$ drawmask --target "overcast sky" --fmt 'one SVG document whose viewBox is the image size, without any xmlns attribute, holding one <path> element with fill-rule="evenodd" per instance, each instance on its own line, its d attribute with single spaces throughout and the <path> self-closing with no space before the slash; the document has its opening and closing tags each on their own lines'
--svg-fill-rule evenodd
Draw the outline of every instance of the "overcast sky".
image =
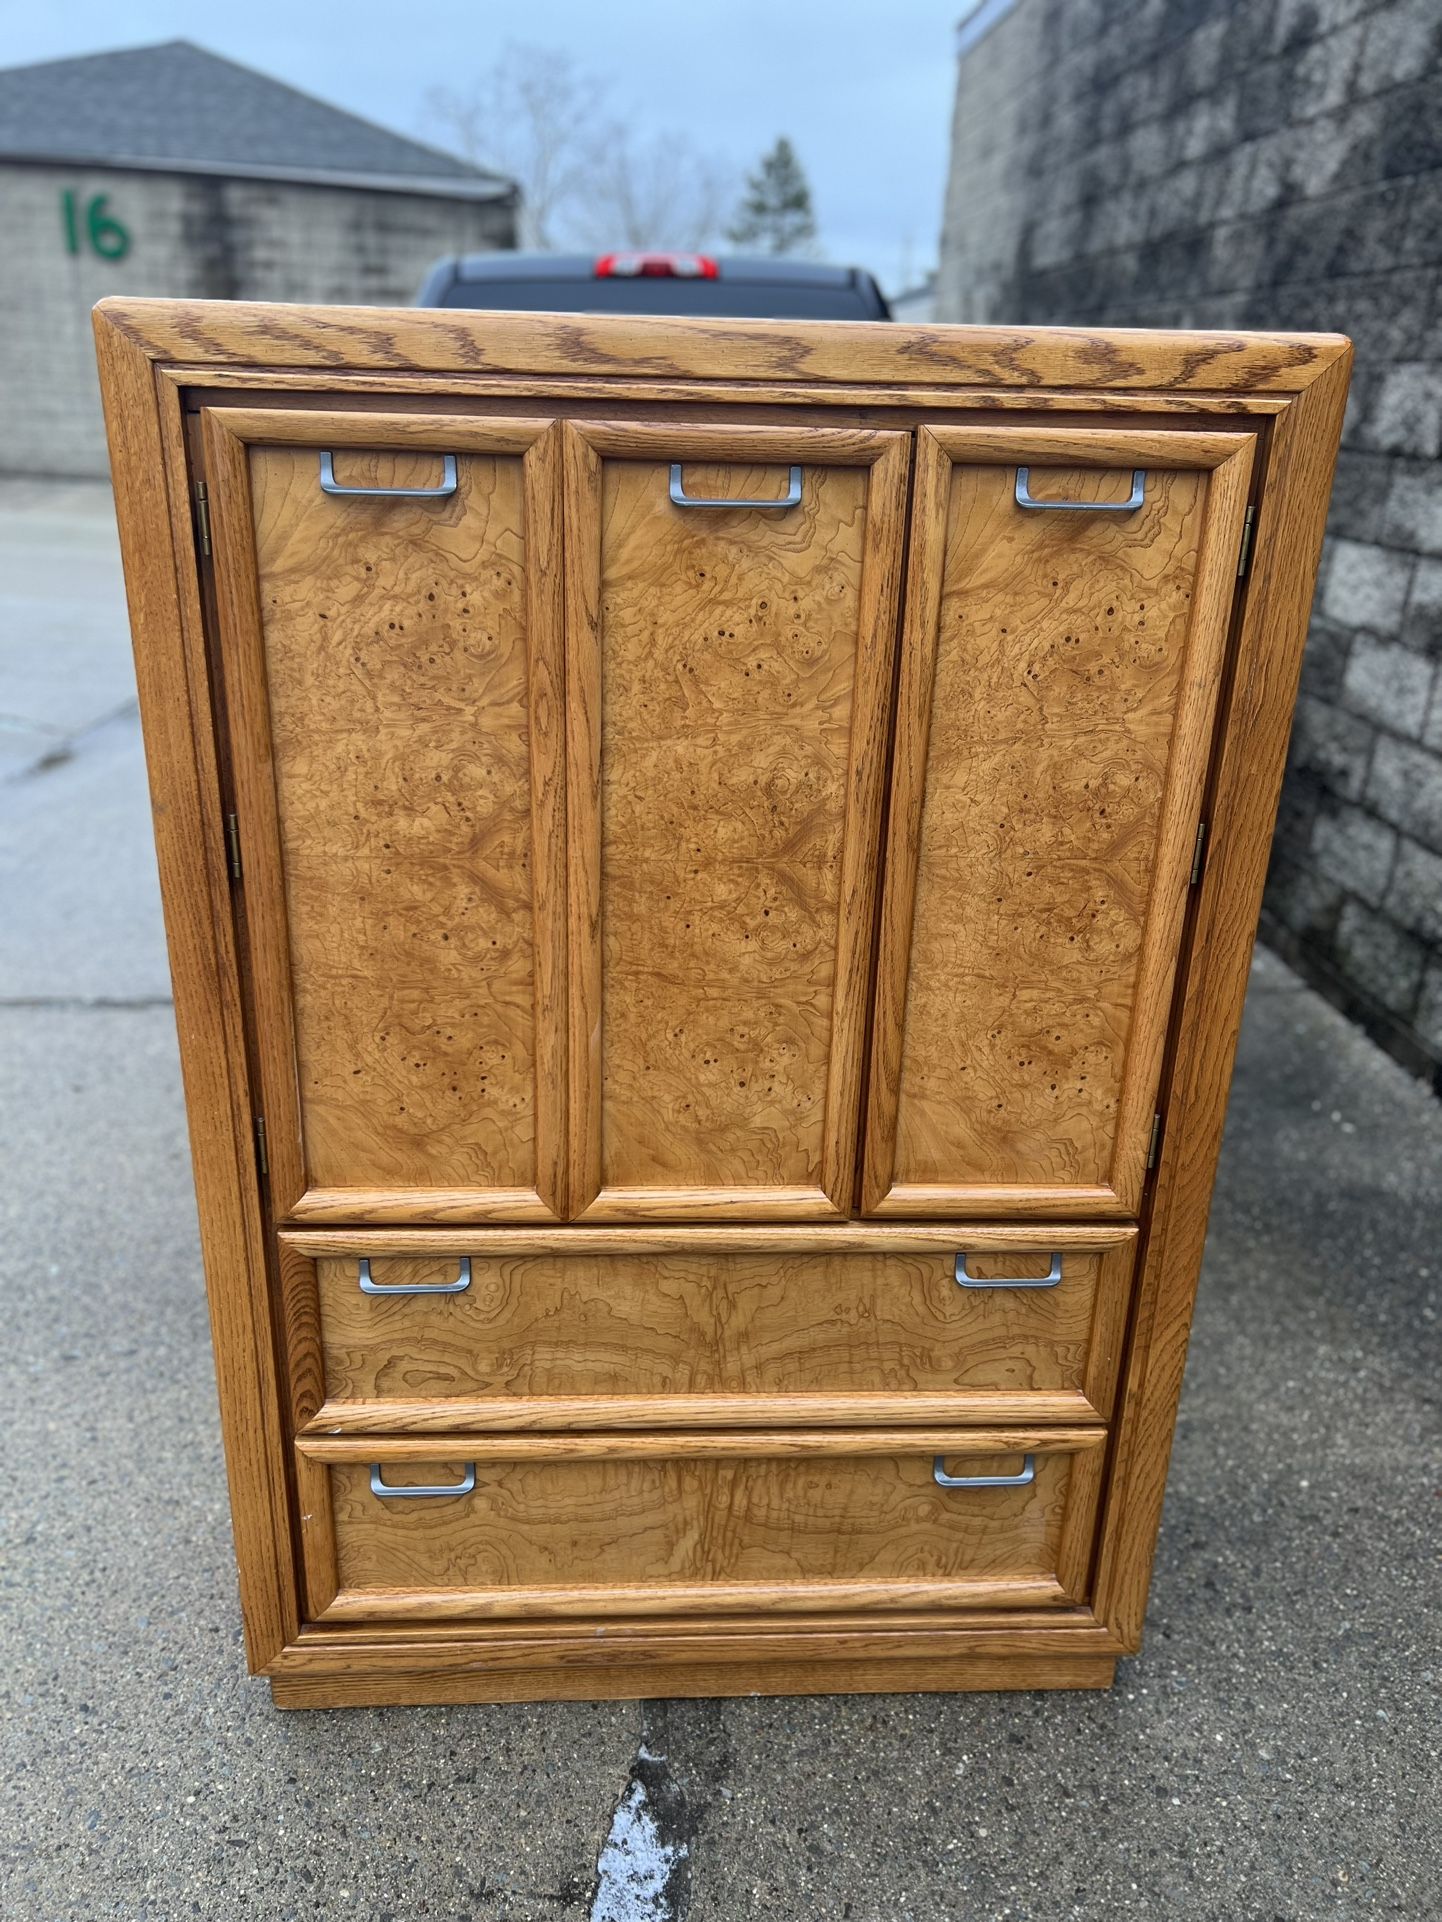
<svg viewBox="0 0 1442 1922">
<path fill-rule="evenodd" d="M 824 251 L 834 261 L 868 265 L 891 290 L 908 268 L 914 275 L 935 262 L 954 73 L 953 28 L 966 0 L 529 0 L 523 5 L 454 0 L 255 0 L 202 12 L 191 0 L 73 0 L 26 8 L 11 0 L 0 6 L 0 66 L 184 36 L 405 133 L 424 136 L 426 92 L 436 84 L 459 88 L 487 67 L 506 40 L 562 50 L 614 84 L 614 99 L 647 131 L 677 131 L 734 168 L 738 180 L 779 133 L 789 134 L 811 179 Z"/>
</svg>

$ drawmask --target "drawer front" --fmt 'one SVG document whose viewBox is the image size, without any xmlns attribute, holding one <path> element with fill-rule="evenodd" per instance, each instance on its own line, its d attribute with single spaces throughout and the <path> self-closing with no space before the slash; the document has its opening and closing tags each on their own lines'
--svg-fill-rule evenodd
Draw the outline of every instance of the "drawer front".
<svg viewBox="0 0 1442 1922">
<path fill-rule="evenodd" d="M 668 1248 L 643 1232 L 626 1236 L 623 1250 L 574 1245 L 577 1235 L 503 1236 L 504 1252 L 483 1235 L 412 1253 L 417 1236 L 357 1236 L 349 1249 L 301 1233 L 285 1237 L 285 1269 L 300 1380 L 311 1387 L 296 1416 L 319 1432 L 452 1432 L 501 1427 L 644 1427 L 768 1422 L 1086 1420 L 1110 1413 L 1135 1252 L 1134 1230 L 1058 1231 L 1027 1247 L 1025 1230 L 925 1230 L 906 1236 L 893 1230 L 853 1232 L 834 1246 L 747 1248 L 745 1235 L 697 1231 Z M 607 1230 L 578 1238 L 605 1244 Z"/>
<path fill-rule="evenodd" d="M 313 1611 L 326 1619 L 403 1619 L 800 1611 L 846 1607 L 1046 1607 L 1084 1598 L 1104 1451 L 1102 1431 L 997 1431 L 904 1433 L 691 1438 L 687 1454 L 663 1453 L 667 1439 L 595 1439 L 582 1454 L 575 1438 L 516 1438 L 510 1459 L 446 1448 L 426 1456 L 424 1443 L 315 1442 L 304 1445 L 306 1553 Z"/>
</svg>

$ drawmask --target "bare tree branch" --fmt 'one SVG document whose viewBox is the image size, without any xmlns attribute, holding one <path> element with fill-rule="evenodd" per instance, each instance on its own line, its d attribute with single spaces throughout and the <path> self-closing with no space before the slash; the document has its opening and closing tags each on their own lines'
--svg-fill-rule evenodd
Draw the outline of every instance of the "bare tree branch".
<svg viewBox="0 0 1442 1922">
<path fill-rule="evenodd" d="M 699 249 L 716 237 L 731 186 L 725 170 L 682 135 L 639 135 L 610 109 L 610 84 L 584 71 L 567 53 L 513 44 L 506 47 L 493 68 L 469 89 L 432 88 L 426 98 L 428 126 L 468 159 L 515 179 L 522 189 L 521 241 L 523 245 L 548 251 L 566 246 Z"/>
</svg>

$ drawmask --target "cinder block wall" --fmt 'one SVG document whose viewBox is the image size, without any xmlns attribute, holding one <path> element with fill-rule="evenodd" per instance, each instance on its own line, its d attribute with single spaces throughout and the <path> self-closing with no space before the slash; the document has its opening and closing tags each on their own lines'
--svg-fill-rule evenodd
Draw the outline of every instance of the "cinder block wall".
<svg viewBox="0 0 1442 1922">
<path fill-rule="evenodd" d="M 90 317 L 93 302 L 111 293 L 403 305 L 411 301 L 427 266 L 442 253 L 514 246 L 514 210 L 503 204 L 397 193 L 114 170 L 0 164 L 0 201 L 6 221 L 6 265 L 0 284 L 0 472 L 100 477 L 108 473 Z M 85 238 L 85 210 L 96 195 L 106 196 L 104 214 L 122 222 L 130 240 L 123 259 L 107 260 Z M 63 212 L 67 192 L 77 208 L 79 252 L 70 252 Z"/>
<path fill-rule="evenodd" d="M 941 320 L 1340 330 L 1354 337 L 1358 359 L 1264 916 L 1263 935 L 1408 1065 L 1442 1085 L 1442 349 L 1442 13 L 1437 0 L 1019 0 L 960 61 L 938 292 Z"/>
</svg>

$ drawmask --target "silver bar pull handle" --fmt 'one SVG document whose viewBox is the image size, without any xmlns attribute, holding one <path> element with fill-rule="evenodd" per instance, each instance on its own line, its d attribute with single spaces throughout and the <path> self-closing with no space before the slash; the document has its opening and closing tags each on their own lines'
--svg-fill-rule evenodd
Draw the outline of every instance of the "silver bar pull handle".
<svg viewBox="0 0 1442 1922">
<path fill-rule="evenodd" d="M 360 1292 L 375 1296 L 453 1295 L 466 1291 L 471 1283 L 471 1258 L 460 1257 L 458 1278 L 453 1282 L 441 1284 L 378 1284 L 373 1280 L 369 1258 L 361 1257 L 358 1263 L 358 1279 Z"/>
<path fill-rule="evenodd" d="M 457 457 L 452 454 L 442 455 L 443 475 L 441 483 L 433 487 L 404 487 L 346 486 L 337 482 L 334 473 L 332 451 L 322 451 L 319 456 L 321 490 L 329 495 L 381 498 L 437 499 L 453 495 L 458 489 Z"/>
<path fill-rule="evenodd" d="M 469 1464 L 461 1481 L 449 1485 L 421 1486 L 389 1485 L 383 1479 L 383 1463 L 371 1464 L 370 1477 L 370 1489 L 374 1496 L 390 1499 L 433 1498 L 468 1494 L 474 1490 L 476 1479 L 476 1464 Z"/>
<path fill-rule="evenodd" d="M 1062 1279 L 1062 1254 L 1058 1251 L 1051 1252 L 1049 1272 L 1043 1277 L 989 1279 L 972 1275 L 967 1266 L 967 1251 L 960 1251 L 955 1258 L 954 1278 L 959 1287 L 978 1289 L 1047 1289 L 1059 1285 Z"/>
<path fill-rule="evenodd" d="M 790 465 L 788 493 L 783 497 L 768 499 L 721 498 L 717 499 L 690 497 L 684 491 L 682 463 L 677 462 L 670 465 L 669 499 L 676 507 L 696 509 L 751 509 L 786 510 L 798 506 L 802 499 L 802 466 Z"/>
<path fill-rule="evenodd" d="M 1025 1455 L 1022 1471 L 1014 1476 L 999 1476 L 991 1475 L 954 1477 L 945 1473 L 945 1456 L 937 1455 L 933 1463 L 933 1478 L 938 1486 L 951 1489 L 1007 1488 L 1031 1485 L 1035 1478 L 1035 1456 L 1029 1453 Z"/>
<path fill-rule="evenodd" d="M 1132 495 L 1124 502 L 1099 502 L 1035 498 L 1029 490 L 1029 467 L 1017 467 L 1015 482 L 1015 500 L 1019 507 L 1033 510 L 1114 513 L 1129 513 L 1143 506 L 1145 495 L 1146 470 L 1132 470 Z"/>
</svg>

